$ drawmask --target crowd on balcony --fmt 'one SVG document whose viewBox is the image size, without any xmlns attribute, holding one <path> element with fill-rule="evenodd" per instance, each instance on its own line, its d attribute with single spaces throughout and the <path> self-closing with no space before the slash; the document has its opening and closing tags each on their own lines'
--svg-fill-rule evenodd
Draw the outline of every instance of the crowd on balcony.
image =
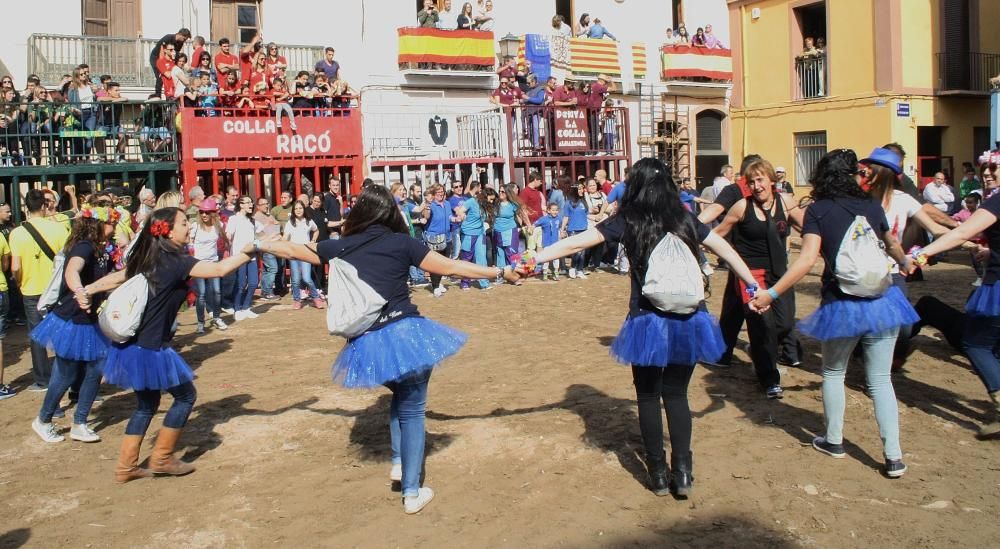
<svg viewBox="0 0 1000 549">
<path fill-rule="evenodd" d="M 688 46 L 712 49 L 727 49 L 725 44 L 714 34 L 712 25 L 710 24 L 697 28 L 693 36 L 690 35 L 684 22 L 680 22 L 676 29 L 672 28 L 666 28 L 666 36 L 664 44 L 668 46 L 688 45 Z"/>
<path fill-rule="evenodd" d="M 288 62 L 274 42 L 265 44 L 259 33 L 236 54 L 228 37 L 218 42 L 218 51 L 213 58 L 202 37 L 195 37 L 195 46 L 191 60 L 180 50 L 190 32 L 182 28 L 177 34 L 164 36 L 154 49 L 155 61 L 153 68 L 165 99 L 176 99 L 182 107 L 197 108 L 197 116 L 223 116 L 274 115 L 280 130 L 284 118 L 288 118 L 290 130 L 296 130 L 295 116 L 319 116 L 340 115 L 339 110 L 353 105 L 352 98 L 356 93 L 344 78 L 332 47 L 324 48 L 324 58 L 317 61 L 312 71 L 289 72 Z"/>
<path fill-rule="evenodd" d="M 493 0 L 477 0 L 474 5 L 471 1 L 463 3 L 460 8 L 456 8 L 457 4 L 450 0 L 444 0 L 439 4 L 433 0 L 424 0 L 423 9 L 417 13 L 417 24 L 423 28 L 435 28 L 443 30 L 471 30 L 492 31 L 494 27 L 494 9 Z"/>
</svg>

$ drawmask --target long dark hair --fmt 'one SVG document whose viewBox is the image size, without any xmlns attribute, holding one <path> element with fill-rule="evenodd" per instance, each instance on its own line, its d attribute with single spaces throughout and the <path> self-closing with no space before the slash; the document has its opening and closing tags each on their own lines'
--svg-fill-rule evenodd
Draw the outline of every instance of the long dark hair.
<svg viewBox="0 0 1000 549">
<path fill-rule="evenodd" d="M 662 238 L 669 232 L 680 237 L 697 258 L 698 252 L 698 242 L 693 221 L 682 205 L 677 187 L 665 165 L 659 160 L 652 158 L 643 158 L 632 167 L 627 180 L 618 215 L 622 216 L 625 226 L 622 241 L 629 261 L 639 278 L 644 280 L 650 254 Z"/>
<path fill-rule="evenodd" d="M 503 186 L 508 201 L 514 205 L 517 211 L 521 211 L 531 215 L 534 213 L 531 209 L 527 207 L 521 198 L 519 197 L 517 184 L 509 183 Z"/>
<path fill-rule="evenodd" d="M 185 249 L 170 240 L 169 233 L 165 235 L 155 236 L 151 233 L 151 228 L 160 221 L 166 222 L 172 232 L 178 215 L 183 213 L 179 208 L 169 207 L 154 210 L 151 214 L 141 231 L 133 248 L 127 258 L 126 265 L 126 272 L 128 279 L 140 273 L 146 276 L 152 288 L 157 289 L 156 270 L 162 254 L 180 257 Z"/>
<path fill-rule="evenodd" d="M 295 207 L 301 205 L 303 210 L 302 220 L 307 223 L 309 222 L 310 218 L 308 214 L 308 207 L 301 201 L 297 201 L 292 204 L 292 206 L 288 222 L 292 224 L 292 226 L 297 226 L 297 218 L 294 213 Z"/>
<path fill-rule="evenodd" d="M 476 197 L 476 199 L 479 204 L 483 222 L 488 224 L 493 227 L 499 205 L 498 193 L 490 187 L 487 187 L 482 189 Z M 497 198 L 493 203 L 490 203 L 489 197 Z"/>
<path fill-rule="evenodd" d="M 68 238 L 64 248 L 64 252 L 67 256 L 76 244 L 85 241 L 92 243 L 94 256 L 98 257 L 105 247 L 109 238 L 104 235 L 104 222 L 95 218 L 80 217 L 74 221 L 72 231 Z"/>
<path fill-rule="evenodd" d="M 894 190 L 901 189 L 901 185 L 894 171 L 886 167 L 872 163 L 867 166 L 872 175 L 869 179 L 869 193 L 872 198 L 887 206 L 891 203 L 891 197 Z"/>
<path fill-rule="evenodd" d="M 810 181 L 813 188 L 810 197 L 814 200 L 844 198 L 870 199 L 871 197 L 859 186 L 855 177 L 858 171 L 858 161 L 856 153 L 849 149 L 838 149 L 827 154 L 820 160 L 813 172 Z"/>
<path fill-rule="evenodd" d="M 408 229 L 394 198 L 386 188 L 378 185 L 371 185 L 364 188 L 359 196 L 356 204 L 351 209 L 343 225 L 343 236 L 364 232 L 371 225 L 383 225 L 393 232 L 400 233 L 408 233 Z"/>
</svg>

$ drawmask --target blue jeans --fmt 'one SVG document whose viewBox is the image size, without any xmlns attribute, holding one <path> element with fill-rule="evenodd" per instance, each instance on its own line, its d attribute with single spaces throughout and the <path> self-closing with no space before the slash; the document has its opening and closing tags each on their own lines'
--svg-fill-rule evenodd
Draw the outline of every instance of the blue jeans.
<svg viewBox="0 0 1000 549">
<path fill-rule="evenodd" d="M 822 391 L 827 441 L 834 444 L 842 444 L 845 407 L 845 396 L 844 381 L 849 360 L 856 345 L 860 342 L 863 351 L 868 390 L 874 403 L 875 414 L 884 448 L 884 454 L 887 459 L 896 460 L 903 458 L 899 438 L 898 408 L 890 373 L 898 328 L 853 338 L 834 339 L 822 342 L 823 380 Z"/>
<path fill-rule="evenodd" d="M 98 392 L 102 375 L 103 359 L 89 362 L 85 361 L 69 360 L 56 356 L 50 382 L 39 413 L 39 420 L 44 423 L 50 422 L 62 398 L 79 374 L 84 373 L 82 386 L 80 386 L 78 400 L 74 416 L 74 424 L 86 424 L 89 414 Z"/>
<path fill-rule="evenodd" d="M 995 353 L 997 346 L 1000 341 L 1000 317 L 968 316 L 962 336 L 962 346 L 978 375 L 990 393 L 1000 391 L 1000 360 Z"/>
<path fill-rule="evenodd" d="M 220 318 L 220 295 L 221 291 L 220 278 L 213 278 L 207 279 L 195 278 L 197 293 L 198 297 L 196 303 L 196 314 L 198 323 L 204 323 L 205 319 L 205 311 L 206 305 L 215 318 Z"/>
<path fill-rule="evenodd" d="M 304 283 L 309 290 L 309 298 L 316 299 L 320 296 L 312 279 L 312 265 L 304 261 L 296 260 L 290 260 L 291 274 L 292 295 L 294 301 L 300 301 L 301 296 L 300 285 Z"/>
<path fill-rule="evenodd" d="M 428 384 L 431 373 L 429 369 L 385 384 L 393 393 L 390 409 L 390 428 L 392 459 L 393 464 L 400 463 L 402 467 L 402 496 L 417 496 L 420 488 L 420 477 L 423 465 L 425 446 L 425 413 Z"/>
<path fill-rule="evenodd" d="M 235 287 L 234 300 L 235 310 L 248 310 L 252 301 L 253 295 L 258 283 L 258 273 L 257 264 L 254 260 L 239 267 L 237 271 L 237 282 Z"/>
<path fill-rule="evenodd" d="M 409 273 L 410 281 L 415 284 L 422 284 L 427 282 L 424 271 L 423 270 L 411 265 L 409 269 Z"/>
<path fill-rule="evenodd" d="M 47 351 L 45 346 L 38 343 L 32 339 L 30 343 L 32 366 L 32 372 L 34 383 L 45 387 L 49 384 L 52 373 L 52 365 L 49 361 Z M 37 306 L 40 296 L 29 296 L 25 295 L 23 298 L 24 310 L 27 323 L 27 330 L 29 334 L 41 322 L 43 318 L 42 314 L 38 311 Z"/>
<path fill-rule="evenodd" d="M 194 385 L 191 381 L 166 389 L 173 396 L 174 401 L 164 417 L 163 426 L 167 428 L 180 429 L 185 426 L 196 399 L 197 393 Z M 137 399 L 137 407 L 130 418 L 125 431 L 125 435 L 145 435 L 152 419 L 159 407 L 161 396 L 161 390 L 141 390 L 135 392 Z"/>
<path fill-rule="evenodd" d="M 461 244 L 462 238 L 460 230 L 456 228 L 451 234 L 452 246 L 450 251 L 449 258 L 454 260 L 458 258 L 460 254 L 461 250 Z"/>
<path fill-rule="evenodd" d="M 263 273 L 261 283 L 262 294 L 265 296 L 273 295 L 275 292 L 275 280 L 278 270 L 278 261 L 277 257 L 271 254 L 265 253 L 261 255 L 263 264 Z"/>
<path fill-rule="evenodd" d="M 584 271 L 586 264 L 586 258 L 587 250 L 583 250 L 572 255 L 570 265 L 570 267 L 578 271 Z M 585 231 L 567 231 L 567 236 L 572 236 L 583 232 Z"/>
</svg>

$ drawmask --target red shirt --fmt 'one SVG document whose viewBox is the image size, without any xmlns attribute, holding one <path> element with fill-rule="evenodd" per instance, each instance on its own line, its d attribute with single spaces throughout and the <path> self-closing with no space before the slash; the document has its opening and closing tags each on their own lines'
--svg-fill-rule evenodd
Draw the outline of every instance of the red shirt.
<svg viewBox="0 0 1000 549">
<path fill-rule="evenodd" d="M 558 102 L 566 102 L 571 100 L 577 98 L 576 91 L 567 89 L 565 85 L 556 87 L 553 93 L 553 101 Z"/>
<path fill-rule="evenodd" d="M 270 74 L 266 69 L 263 71 L 253 71 L 249 73 L 248 81 L 251 94 L 256 94 L 260 93 L 260 88 L 262 84 L 266 91 L 270 86 Z"/>
<path fill-rule="evenodd" d="M 228 80 L 224 80 L 219 82 L 219 93 L 220 91 L 219 99 L 220 105 L 224 107 L 234 107 L 238 100 L 237 95 L 225 95 L 221 92 L 229 92 L 238 91 L 241 83 L 237 82 L 231 86 L 228 84 Z"/>
<path fill-rule="evenodd" d="M 191 56 L 189 61 L 189 65 L 197 67 L 200 66 L 200 59 L 202 52 L 205 52 L 204 47 L 199 47 L 194 49 Z"/>
<path fill-rule="evenodd" d="M 515 78 L 517 74 L 515 69 L 509 66 L 505 65 L 506 66 L 502 67 L 498 74 L 500 78 Z"/>
<path fill-rule="evenodd" d="M 577 105 L 582 108 L 585 108 L 589 106 L 591 99 L 591 95 L 582 91 L 583 90 L 577 90 L 576 93 L 577 101 Z"/>
<path fill-rule="evenodd" d="M 519 195 L 526 208 L 528 209 L 528 217 L 532 224 L 544 215 L 544 195 L 540 190 L 534 189 L 526 185 Z"/>
<path fill-rule="evenodd" d="M 254 52 L 248 53 L 241 53 L 239 57 L 240 63 L 240 69 L 241 81 L 247 82 L 252 71 L 252 67 Z"/>
<path fill-rule="evenodd" d="M 279 55 L 275 61 L 269 56 L 265 57 L 265 62 L 266 66 L 270 71 L 272 75 L 272 78 L 284 75 L 285 68 L 277 69 L 277 65 L 282 65 L 287 68 L 288 64 L 285 57 Z"/>
<path fill-rule="evenodd" d="M 173 61 L 166 57 L 162 57 L 155 62 L 158 72 L 159 70 L 165 96 L 169 99 L 174 99 L 175 89 L 171 72 L 175 65 Z"/>
<path fill-rule="evenodd" d="M 608 91 L 608 87 L 599 82 L 591 83 L 591 90 L 589 107 L 593 109 L 601 108 L 605 99 L 605 95 Z"/>
<path fill-rule="evenodd" d="M 513 105 L 515 102 L 523 99 L 523 94 L 519 88 L 513 88 L 509 87 L 505 90 L 502 86 L 491 93 L 491 97 L 498 97 L 501 105 L 506 106 Z"/>
<path fill-rule="evenodd" d="M 215 56 L 214 61 L 217 72 L 217 80 L 220 86 L 225 82 L 227 75 L 218 70 L 220 65 L 220 64 L 231 65 L 239 65 L 239 58 L 232 54 L 225 54 L 220 52 Z M 239 83 L 239 78 L 237 80 Z"/>
<path fill-rule="evenodd" d="M 602 192 L 606 195 L 610 195 L 612 188 L 613 190 L 613 185 L 611 181 L 609 180 L 605 180 L 605 182 L 601 184 L 601 188 Z"/>
</svg>

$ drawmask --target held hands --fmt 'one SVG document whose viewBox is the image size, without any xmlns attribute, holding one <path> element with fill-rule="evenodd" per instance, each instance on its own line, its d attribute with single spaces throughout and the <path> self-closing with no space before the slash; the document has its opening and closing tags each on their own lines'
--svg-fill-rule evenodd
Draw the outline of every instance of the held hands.
<svg viewBox="0 0 1000 549">
<path fill-rule="evenodd" d="M 82 310 L 86 313 L 90 313 L 91 303 L 91 298 L 89 293 L 84 287 L 80 287 L 74 291 L 74 296 L 81 310 Z"/>
</svg>

